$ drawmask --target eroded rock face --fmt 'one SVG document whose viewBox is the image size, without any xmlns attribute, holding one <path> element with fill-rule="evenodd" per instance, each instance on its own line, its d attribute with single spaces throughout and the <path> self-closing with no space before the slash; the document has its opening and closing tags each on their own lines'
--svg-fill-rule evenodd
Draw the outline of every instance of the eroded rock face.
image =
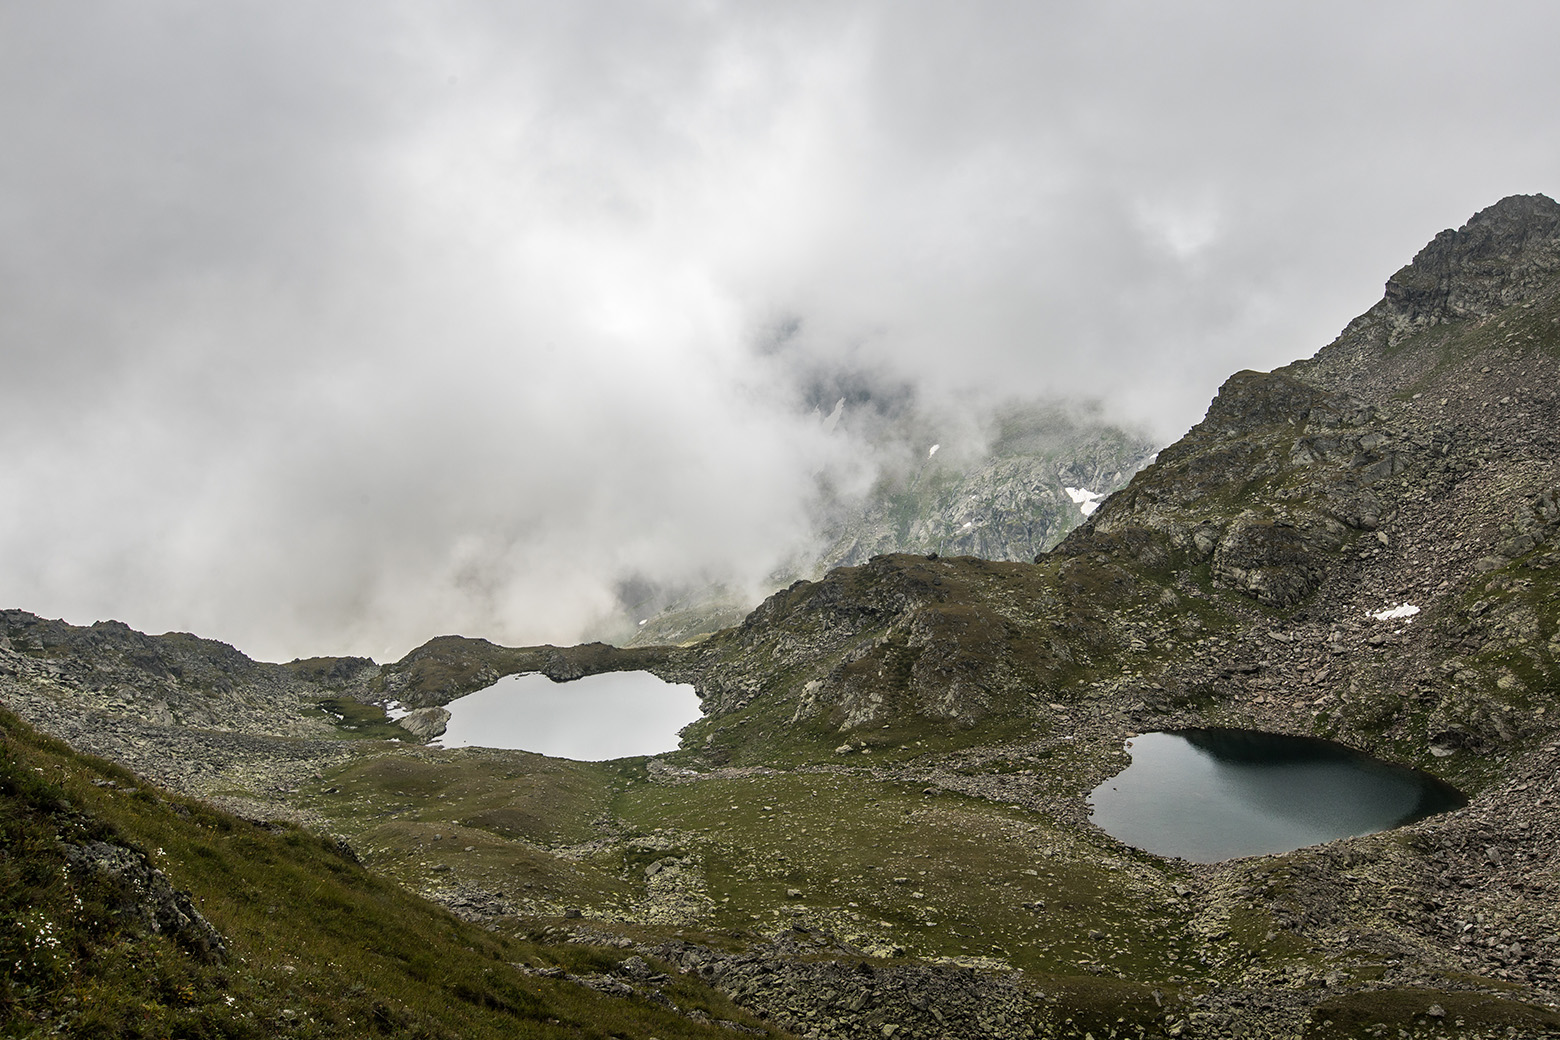
<svg viewBox="0 0 1560 1040">
<path fill-rule="evenodd" d="M 944 466 L 931 459 L 913 474 L 885 483 L 857 513 L 841 516 L 825 526 L 830 547 L 819 562 L 826 567 L 862 565 L 874 556 L 894 553 L 967 555 L 996 560 L 1026 560 L 1053 547 L 1088 515 L 1076 493 L 1087 492 L 1099 499 L 1121 488 L 1152 455 L 1155 447 L 1122 431 L 1062 413 L 1020 411 L 1000 418 L 1001 433 L 982 458 Z"/>
<path fill-rule="evenodd" d="M 1341 547 L 1347 534 L 1344 525 L 1316 513 L 1265 512 L 1246 509 L 1226 528 L 1212 554 L 1212 574 L 1217 584 L 1246 593 L 1264 605 L 1289 608 L 1301 602 L 1321 584 L 1327 572 L 1327 555 Z"/>
<path fill-rule="evenodd" d="M 1560 272 L 1560 205 L 1542 195 L 1512 196 L 1475 215 L 1461 229 L 1443 231 L 1387 282 L 1384 300 L 1378 307 L 1393 325 L 1389 341 L 1394 344 L 1430 326 L 1458 320 L 1484 318 L 1501 309 L 1525 302 L 1549 289 Z"/>
<path fill-rule="evenodd" d="M 412 711 L 399 720 L 399 725 L 416 737 L 423 740 L 431 739 L 444 733 L 451 714 L 448 710 L 442 707 L 429 707 Z"/>
</svg>

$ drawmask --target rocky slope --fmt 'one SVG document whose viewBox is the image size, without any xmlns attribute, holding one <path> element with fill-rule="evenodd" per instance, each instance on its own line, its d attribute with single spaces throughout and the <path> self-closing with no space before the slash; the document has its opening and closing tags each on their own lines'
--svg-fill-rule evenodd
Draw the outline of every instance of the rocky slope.
<svg viewBox="0 0 1560 1040">
<path fill-rule="evenodd" d="M 1203 419 L 1053 550 L 1023 562 L 934 555 L 885 555 L 779 591 L 738 625 L 690 647 L 518 649 L 447 636 L 386 667 L 335 659 L 269 667 L 190 636 L 143 637 L 111 625 L 79 630 L 16 613 L 4 615 L 0 697 L 48 729 L 198 794 L 221 794 L 346 835 L 370 867 L 497 929 L 655 958 L 711 982 L 772 1023 L 806 1036 L 1540 1036 L 1560 1031 L 1560 846 L 1560 587 L 1560 205 L 1539 196 L 1507 199 L 1436 239 L 1388 282 L 1385 298 L 1314 357 L 1277 371 L 1231 376 Z M 1467 807 L 1392 832 L 1202 867 L 1132 851 L 1088 825 L 1087 792 L 1124 764 L 1123 739 L 1142 730 L 1207 724 L 1326 736 L 1446 776 L 1472 796 Z M 696 684 L 706 709 L 677 752 L 651 762 L 563 763 L 517 752 L 455 751 L 358 739 L 382 702 L 434 708 L 513 671 L 544 671 L 557 678 L 636 667 Z M 633 991 L 645 973 L 631 958 L 608 971 L 568 973 L 580 986 Z"/>
</svg>

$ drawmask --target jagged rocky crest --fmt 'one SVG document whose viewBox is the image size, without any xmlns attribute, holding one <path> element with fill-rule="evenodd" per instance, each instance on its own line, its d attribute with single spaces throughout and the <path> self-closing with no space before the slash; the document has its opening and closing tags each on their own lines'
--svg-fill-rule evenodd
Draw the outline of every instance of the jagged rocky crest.
<svg viewBox="0 0 1560 1040">
<path fill-rule="evenodd" d="M 1545 195 L 1512 196 L 1474 215 L 1461 229 L 1443 231 L 1387 281 L 1384 300 L 1359 321 L 1367 326 L 1376 318 L 1389 327 L 1388 342 L 1392 346 L 1418 331 L 1452 321 L 1485 318 L 1506 307 L 1521 304 L 1551 292 L 1560 269 L 1560 207 Z"/>
</svg>

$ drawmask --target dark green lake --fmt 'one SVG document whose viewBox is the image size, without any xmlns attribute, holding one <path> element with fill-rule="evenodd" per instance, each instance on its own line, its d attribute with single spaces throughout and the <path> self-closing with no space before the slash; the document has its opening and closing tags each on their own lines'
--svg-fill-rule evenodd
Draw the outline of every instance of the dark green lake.
<svg viewBox="0 0 1560 1040">
<path fill-rule="evenodd" d="M 1385 830 L 1466 804 L 1466 798 L 1449 784 L 1421 771 L 1389 764 L 1330 741 L 1234 729 L 1197 729 L 1146 733 L 1126 742 L 1132 761 L 1126 770 L 1102 783 L 1090 796 L 1092 822 L 1124 843 L 1163 856 L 1205 862 L 1287 851 L 1339 838 Z"/>
</svg>

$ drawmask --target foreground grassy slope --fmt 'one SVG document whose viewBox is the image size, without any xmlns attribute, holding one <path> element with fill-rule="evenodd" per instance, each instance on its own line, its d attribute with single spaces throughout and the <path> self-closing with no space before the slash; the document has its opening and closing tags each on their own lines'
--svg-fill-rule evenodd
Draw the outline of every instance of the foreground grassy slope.
<svg viewBox="0 0 1560 1040">
<path fill-rule="evenodd" d="M 639 997 L 616 999 L 533 971 L 559 967 L 575 972 L 604 971 L 622 955 L 582 946 L 558 947 L 512 939 L 474 927 L 364 869 L 338 844 L 290 826 L 248 822 L 148 786 L 121 768 L 76 754 L 7 713 L 0 713 L 0 824 L 5 838 L 0 863 L 0 917 L 11 923 L 0 936 L 0 1033 L 105 1037 L 229 1037 L 310 1036 L 491 1037 L 726 1036 L 730 1033 L 673 1011 L 671 1004 L 718 1019 L 750 1021 L 711 990 L 689 981 L 670 981 L 664 1004 Z M 221 951 L 199 941 L 201 929 L 164 926 L 156 934 L 137 922 L 148 899 L 146 877 L 126 885 L 105 872 L 69 862 L 67 849 L 105 846 L 145 860 L 183 890 L 221 938 Z"/>
</svg>

